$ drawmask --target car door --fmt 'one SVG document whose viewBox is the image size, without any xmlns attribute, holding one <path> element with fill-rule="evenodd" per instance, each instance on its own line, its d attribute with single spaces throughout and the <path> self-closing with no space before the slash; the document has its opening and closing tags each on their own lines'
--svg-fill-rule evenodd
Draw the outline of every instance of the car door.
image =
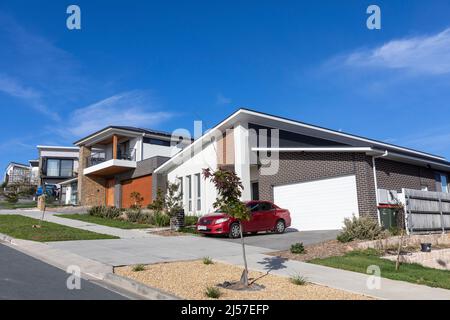
<svg viewBox="0 0 450 320">
<path fill-rule="evenodd" d="M 260 230 L 270 230 L 274 228 L 276 220 L 276 211 L 273 205 L 269 202 L 262 202 L 261 204 L 260 202 L 259 213 L 259 221 L 260 219 L 259 226 Z"/>
<path fill-rule="evenodd" d="M 244 232 L 251 232 L 259 230 L 260 219 L 259 204 L 260 203 L 255 202 L 251 202 L 247 204 L 247 208 L 249 209 L 251 216 L 250 220 L 249 221 L 245 221 L 243 222 Z"/>
</svg>

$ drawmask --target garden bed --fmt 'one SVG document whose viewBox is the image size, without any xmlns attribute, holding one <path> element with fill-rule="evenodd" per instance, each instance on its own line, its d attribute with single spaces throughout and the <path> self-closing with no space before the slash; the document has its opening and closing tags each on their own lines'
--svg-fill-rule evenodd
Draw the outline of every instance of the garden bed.
<svg viewBox="0 0 450 320">
<path fill-rule="evenodd" d="M 242 268 L 228 264 L 216 263 L 207 265 L 200 261 L 187 261 L 146 265 L 143 271 L 133 271 L 133 267 L 123 267 L 115 268 L 115 273 L 121 276 L 126 277 L 172 294 L 181 298 L 198 300 L 208 299 L 205 294 L 206 288 L 211 287 L 215 288 L 226 281 L 236 281 L 240 279 Z M 250 271 L 249 276 L 251 280 L 258 279 L 254 282 L 265 288 L 258 291 L 241 291 L 219 288 L 221 294 L 219 298 L 226 300 L 230 299 L 245 300 L 249 299 L 262 300 L 360 300 L 372 299 L 365 296 L 313 284 L 297 285 L 291 283 L 289 278 L 281 277 L 269 274 Z"/>
<path fill-rule="evenodd" d="M 151 228 L 153 225 L 135 223 L 127 221 L 122 220 L 105 218 L 93 216 L 86 214 L 58 214 L 54 216 L 63 218 L 72 219 L 81 221 L 89 223 L 97 224 L 111 227 L 123 229 L 140 229 Z"/>
<path fill-rule="evenodd" d="M 151 233 L 156 235 L 169 237 L 174 236 L 185 236 L 189 235 L 200 236 L 202 235 L 200 234 L 196 231 L 195 226 L 189 226 L 181 228 L 177 231 L 168 229 L 164 230 L 160 230 L 152 232 Z"/>
<path fill-rule="evenodd" d="M 292 253 L 288 250 L 268 253 L 268 255 L 277 256 L 293 260 L 302 261 L 308 261 L 314 259 L 320 258 L 324 258 L 336 256 L 343 256 L 348 252 L 353 250 L 359 242 L 355 241 L 347 243 L 342 243 L 336 240 L 332 240 L 330 241 L 326 241 L 318 244 L 310 245 L 305 245 L 305 252 L 301 254 L 296 254 Z"/>
</svg>

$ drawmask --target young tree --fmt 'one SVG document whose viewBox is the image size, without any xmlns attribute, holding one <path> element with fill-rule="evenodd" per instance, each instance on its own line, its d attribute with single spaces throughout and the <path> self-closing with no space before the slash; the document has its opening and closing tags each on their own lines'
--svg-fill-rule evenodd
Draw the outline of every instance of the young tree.
<svg viewBox="0 0 450 320">
<path fill-rule="evenodd" d="M 240 234 L 244 264 L 245 268 L 241 277 L 241 283 L 247 286 L 249 285 L 248 280 L 248 271 L 245 247 L 245 243 L 243 233 L 242 221 L 246 221 L 250 220 L 250 213 L 246 205 L 240 200 L 242 193 L 243 185 L 239 177 L 234 172 L 221 169 L 219 169 L 213 172 L 209 169 L 203 169 L 203 175 L 205 179 L 209 179 L 214 185 L 218 192 L 218 196 L 213 205 L 215 209 L 217 209 L 238 220 L 240 227 Z"/>
<path fill-rule="evenodd" d="M 133 207 L 135 208 L 139 208 L 139 210 L 142 206 L 142 201 L 143 203 L 144 199 L 139 192 L 134 191 L 134 192 L 131 193 L 130 196 L 131 199 L 134 203 Z"/>
<path fill-rule="evenodd" d="M 167 192 L 164 200 L 164 204 L 166 212 L 169 216 L 171 220 L 171 228 L 175 227 L 174 226 L 174 221 L 172 220 L 176 219 L 177 214 L 182 210 L 182 195 L 180 191 L 179 193 L 179 184 L 177 183 L 170 183 L 169 181 L 167 188 Z"/>
</svg>

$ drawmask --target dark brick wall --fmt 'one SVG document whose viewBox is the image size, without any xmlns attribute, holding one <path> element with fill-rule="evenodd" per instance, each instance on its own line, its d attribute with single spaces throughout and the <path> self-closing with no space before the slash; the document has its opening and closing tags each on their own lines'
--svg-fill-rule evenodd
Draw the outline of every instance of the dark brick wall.
<svg viewBox="0 0 450 320">
<path fill-rule="evenodd" d="M 376 161 L 378 188 L 401 191 L 402 188 L 406 188 L 420 190 L 422 186 L 427 186 L 429 191 L 436 191 L 435 174 L 434 170 L 409 164 L 397 162 L 390 160 L 378 158 Z"/>
<path fill-rule="evenodd" d="M 260 199 L 268 199 L 273 201 L 273 186 L 336 177 L 353 174 L 356 176 L 359 211 L 361 216 L 368 215 L 377 218 L 375 191 L 371 158 L 361 153 L 280 153 L 279 169 L 277 174 L 269 176 L 260 175 L 259 181 Z"/>
</svg>

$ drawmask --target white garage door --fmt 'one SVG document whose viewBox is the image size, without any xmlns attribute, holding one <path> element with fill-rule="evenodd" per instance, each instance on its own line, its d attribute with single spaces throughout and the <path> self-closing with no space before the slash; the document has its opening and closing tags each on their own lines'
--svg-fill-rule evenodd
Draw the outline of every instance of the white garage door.
<svg viewBox="0 0 450 320">
<path fill-rule="evenodd" d="M 356 182 L 356 176 L 348 176 L 294 184 L 274 187 L 274 200 L 275 204 L 290 211 L 292 222 L 291 228 L 299 229 L 299 231 L 316 230 L 333 230 L 342 228 L 344 218 L 354 215 L 359 216 L 358 208 Z"/>
</svg>

